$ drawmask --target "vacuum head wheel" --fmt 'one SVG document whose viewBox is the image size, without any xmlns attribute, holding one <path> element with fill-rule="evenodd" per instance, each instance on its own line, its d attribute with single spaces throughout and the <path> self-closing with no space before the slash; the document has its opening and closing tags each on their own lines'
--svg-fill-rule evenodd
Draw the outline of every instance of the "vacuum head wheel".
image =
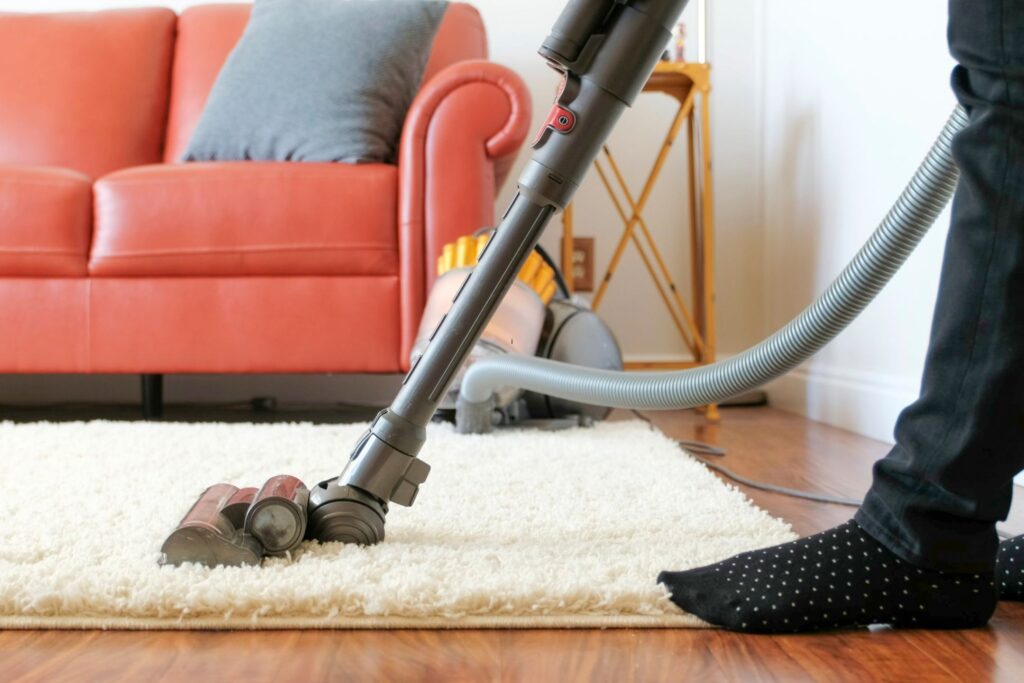
<svg viewBox="0 0 1024 683">
<path fill-rule="evenodd" d="M 244 531 L 256 538 L 262 545 L 265 552 L 270 555 L 283 555 L 297 548 L 304 538 L 306 527 L 307 508 L 309 493 L 302 481 L 290 475 L 279 475 L 268 480 L 255 496 L 245 515 Z"/>
<path fill-rule="evenodd" d="M 370 495 L 352 486 L 339 486 L 333 478 L 318 485 L 310 492 L 309 505 L 308 536 L 321 542 L 338 542 L 362 545 L 373 545 L 383 541 L 385 534 L 385 524 L 386 506 Z"/>
</svg>

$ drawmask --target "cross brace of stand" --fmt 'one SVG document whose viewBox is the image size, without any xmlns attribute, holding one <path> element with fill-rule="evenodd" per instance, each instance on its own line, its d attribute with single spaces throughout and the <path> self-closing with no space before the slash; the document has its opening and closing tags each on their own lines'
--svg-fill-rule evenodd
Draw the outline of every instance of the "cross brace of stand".
<svg viewBox="0 0 1024 683">
<path fill-rule="evenodd" d="M 592 309 L 598 310 L 616 273 L 623 255 L 630 244 L 634 245 L 691 360 L 626 362 L 626 370 L 670 370 L 685 369 L 714 363 L 716 358 L 714 265 L 714 218 L 710 118 L 710 66 L 705 63 L 661 62 L 655 70 L 642 91 L 667 94 L 678 101 L 679 106 L 639 195 L 632 193 L 610 148 L 605 144 L 601 158 L 595 161 L 595 169 L 623 225 L 623 231 L 592 300 Z M 689 304 L 679 289 L 659 250 L 643 213 L 684 125 L 686 130 L 689 210 L 688 215 L 691 264 L 691 293 Z M 562 255 L 564 272 L 573 273 L 574 211 L 570 205 L 563 214 Z M 719 419 L 717 404 L 699 408 L 711 420 Z"/>
</svg>

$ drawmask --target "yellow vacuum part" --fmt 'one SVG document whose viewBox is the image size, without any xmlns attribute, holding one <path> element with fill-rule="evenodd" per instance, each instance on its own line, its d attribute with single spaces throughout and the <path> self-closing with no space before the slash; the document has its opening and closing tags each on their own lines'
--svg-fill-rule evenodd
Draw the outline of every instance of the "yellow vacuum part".
<svg viewBox="0 0 1024 683">
<path fill-rule="evenodd" d="M 540 294 L 540 296 L 545 305 L 552 299 L 557 291 L 557 284 L 552 280 L 545 288 Z"/>
<path fill-rule="evenodd" d="M 439 277 L 456 268 L 470 268 L 475 266 L 492 234 L 487 233 L 477 236 L 465 236 L 452 243 L 446 244 L 437 260 L 437 273 Z M 530 255 L 518 274 L 518 279 L 536 292 L 546 306 L 557 292 L 554 271 L 535 250 Z"/>
</svg>

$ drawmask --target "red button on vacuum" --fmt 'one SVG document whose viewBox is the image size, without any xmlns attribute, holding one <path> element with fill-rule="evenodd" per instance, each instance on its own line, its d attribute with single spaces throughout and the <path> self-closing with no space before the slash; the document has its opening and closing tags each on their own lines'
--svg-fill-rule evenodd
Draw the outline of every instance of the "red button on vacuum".
<svg viewBox="0 0 1024 683">
<path fill-rule="evenodd" d="M 557 132 L 565 134 L 571 132 L 575 125 L 576 121 L 576 115 L 568 109 L 559 105 L 555 104 L 552 109 L 547 119 L 539 131 L 533 143 L 534 148 L 540 144 L 549 128 Z"/>
<path fill-rule="evenodd" d="M 556 130 L 562 133 L 568 133 L 574 128 L 576 121 L 576 117 L 573 112 L 559 105 L 555 105 L 550 114 L 546 124 L 552 127 Z"/>
</svg>

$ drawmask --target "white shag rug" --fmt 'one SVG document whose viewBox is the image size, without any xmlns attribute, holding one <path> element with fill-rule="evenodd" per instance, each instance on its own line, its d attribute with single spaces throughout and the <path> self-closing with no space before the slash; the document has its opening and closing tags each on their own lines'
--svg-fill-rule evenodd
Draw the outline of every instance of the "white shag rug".
<svg viewBox="0 0 1024 683">
<path fill-rule="evenodd" d="M 422 457 L 434 468 L 413 508 L 391 507 L 384 544 L 371 547 L 305 543 L 292 558 L 268 559 L 258 568 L 158 567 L 161 543 L 206 486 L 219 482 L 256 486 L 274 474 L 293 473 L 311 485 L 338 473 L 364 425 L 93 423 L 0 424 L 0 628 L 221 629 L 304 628 L 649 627 L 703 626 L 703 622 L 678 610 L 654 580 L 660 570 L 698 567 L 744 551 L 793 539 L 789 526 L 753 506 L 738 490 L 728 487 L 661 433 L 640 422 L 610 422 L 567 432 L 510 431 L 488 436 L 461 436 L 445 425 L 432 425 Z"/>
</svg>

